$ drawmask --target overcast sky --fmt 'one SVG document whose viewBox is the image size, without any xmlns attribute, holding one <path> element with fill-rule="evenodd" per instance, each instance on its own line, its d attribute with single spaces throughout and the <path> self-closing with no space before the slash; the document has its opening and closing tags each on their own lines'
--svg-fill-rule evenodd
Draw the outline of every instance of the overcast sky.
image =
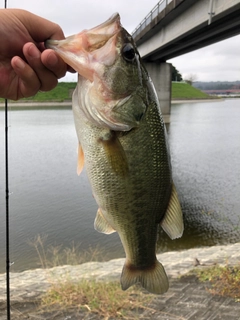
<svg viewBox="0 0 240 320">
<path fill-rule="evenodd" d="M 120 13 L 122 25 L 131 33 L 146 15 L 151 11 L 158 1 L 154 0 L 88 0 L 37 0 L 8 0 L 8 8 L 20 8 L 28 10 L 47 19 L 51 20 L 59 24 L 62 28 L 66 36 L 68 36 L 93 27 L 103 22 L 116 12 Z M 240 80 L 240 35 L 204 48 L 178 57 L 173 59 L 169 60 L 179 71 L 185 78 L 190 74 L 196 75 L 198 81 L 217 81 L 221 80 L 230 81 Z M 64 81 L 76 81 L 76 76 L 69 73 L 64 79 Z"/>
</svg>

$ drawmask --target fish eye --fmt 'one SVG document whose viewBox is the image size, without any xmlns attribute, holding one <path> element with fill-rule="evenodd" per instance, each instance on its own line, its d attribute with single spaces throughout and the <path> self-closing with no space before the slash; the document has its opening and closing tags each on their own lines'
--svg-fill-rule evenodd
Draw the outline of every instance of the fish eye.
<svg viewBox="0 0 240 320">
<path fill-rule="evenodd" d="M 130 43 L 128 43 L 124 45 L 122 49 L 122 55 L 125 60 L 130 62 L 134 60 L 135 58 L 135 51 L 133 45 Z"/>
</svg>

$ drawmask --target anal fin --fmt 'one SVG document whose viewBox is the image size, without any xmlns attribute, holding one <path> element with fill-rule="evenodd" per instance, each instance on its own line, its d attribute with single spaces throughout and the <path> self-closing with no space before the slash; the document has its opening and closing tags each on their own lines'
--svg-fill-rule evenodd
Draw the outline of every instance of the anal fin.
<svg viewBox="0 0 240 320">
<path fill-rule="evenodd" d="M 117 231 L 112 228 L 112 227 L 107 221 L 103 215 L 101 211 L 101 209 L 98 209 L 96 217 L 94 222 L 94 226 L 95 230 L 96 230 L 101 233 L 110 234 Z"/>
<path fill-rule="evenodd" d="M 99 138 L 99 142 L 103 145 L 105 151 L 106 157 L 113 171 L 118 175 L 122 177 L 126 176 L 127 175 L 129 171 L 127 158 L 124 150 L 118 138 L 117 134 L 113 131 L 110 131 L 105 134 L 105 136 Z"/>
<path fill-rule="evenodd" d="M 170 199 L 167 210 L 163 219 L 160 224 L 163 229 L 168 235 L 171 239 L 174 239 L 179 238 L 182 236 L 184 228 L 182 211 L 175 186 L 174 187 L 174 183 L 172 186 L 172 191 Z"/>
</svg>

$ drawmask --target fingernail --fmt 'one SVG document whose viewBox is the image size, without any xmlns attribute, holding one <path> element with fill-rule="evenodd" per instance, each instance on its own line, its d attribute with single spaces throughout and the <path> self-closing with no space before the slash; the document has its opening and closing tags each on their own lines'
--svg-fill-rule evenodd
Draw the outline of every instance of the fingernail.
<svg viewBox="0 0 240 320">
<path fill-rule="evenodd" d="M 35 45 L 31 45 L 28 50 L 28 54 L 33 58 L 37 58 L 40 57 L 40 53 L 38 49 L 37 49 Z"/>
<path fill-rule="evenodd" d="M 15 64 L 15 65 L 18 69 L 22 69 L 21 70 L 25 68 L 25 63 L 19 58 L 20 59 L 16 59 Z"/>
<path fill-rule="evenodd" d="M 57 65 L 58 61 L 58 59 L 55 53 L 53 53 L 53 52 L 49 54 L 48 57 L 48 63 L 52 66 L 53 66 Z"/>
</svg>

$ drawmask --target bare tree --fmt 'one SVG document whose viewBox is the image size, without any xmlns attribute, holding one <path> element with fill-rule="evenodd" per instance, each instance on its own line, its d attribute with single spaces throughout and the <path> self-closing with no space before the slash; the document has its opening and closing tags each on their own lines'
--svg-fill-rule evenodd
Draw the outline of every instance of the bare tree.
<svg viewBox="0 0 240 320">
<path fill-rule="evenodd" d="M 195 74 L 191 74 L 187 75 L 184 79 L 184 81 L 191 85 L 193 84 L 193 82 L 197 80 L 197 75 Z"/>
</svg>

